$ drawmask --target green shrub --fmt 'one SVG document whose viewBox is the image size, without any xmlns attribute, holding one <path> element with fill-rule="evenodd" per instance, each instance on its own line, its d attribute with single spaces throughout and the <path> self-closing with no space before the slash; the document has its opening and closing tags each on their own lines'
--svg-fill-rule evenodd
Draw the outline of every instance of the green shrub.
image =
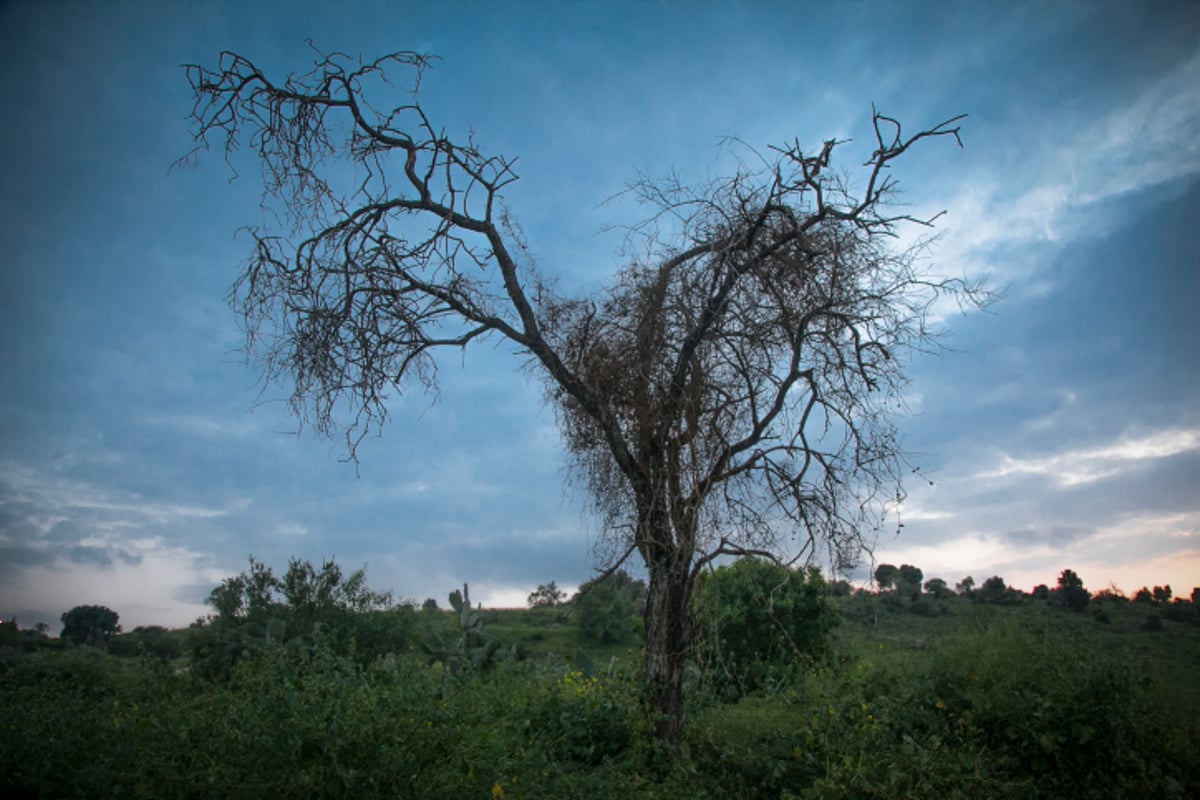
<svg viewBox="0 0 1200 800">
<path fill-rule="evenodd" d="M 830 647 L 829 633 L 839 619 L 829 602 L 826 585 L 818 569 L 790 570 L 759 558 L 743 558 L 703 576 L 695 591 L 694 608 L 702 633 L 696 649 L 698 660 L 707 672 L 717 678 L 724 676 L 744 689 L 752 689 L 761 683 L 772 669 L 807 662 L 825 655 Z"/>
<path fill-rule="evenodd" d="M 759 691 L 732 703 L 689 703 L 683 752 L 669 755 L 651 739 L 640 709 L 641 682 L 615 665 L 595 676 L 551 662 L 500 663 L 446 684 L 442 667 L 402 653 L 366 661 L 340 652 L 320 633 L 304 648 L 274 643 L 232 666 L 225 682 L 196 681 L 170 662 L 121 658 L 91 648 L 13 655 L 0 679 L 0 795 L 10 797 L 162 798 L 477 798 L 768 798 L 1063 798 L 1184 797 L 1200 795 L 1194 748 L 1200 729 L 1188 708 L 1188 661 L 1182 662 L 1184 686 L 1161 680 L 1144 663 L 1112 656 L 1121 648 L 1096 647 L 1119 633 L 1160 649 L 1196 646 L 1194 627 L 1177 625 L 1171 637 L 1145 635 L 1133 625 L 1101 629 L 1086 619 L 1033 607 L 978 606 L 960 631 L 933 632 L 934 622 L 906 615 L 889 618 L 902 645 L 844 636 L 829 658 L 770 671 Z M 917 629 L 928 644 L 919 651 L 906 646 Z M 690 680 L 704 685 L 705 677 L 693 663 Z"/>
<path fill-rule="evenodd" d="M 553 759 L 595 764 L 620 756 L 631 747 L 638 706 L 627 682 L 586 674 L 581 670 L 565 671 L 543 691 L 531 714 L 533 734 Z"/>
<path fill-rule="evenodd" d="M 630 596 L 606 581 L 594 585 L 586 592 L 582 591 L 574 601 L 575 616 L 582 635 L 587 641 L 598 644 L 615 644 L 624 642 L 632 638 L 636 627 L 635 606 Z"/>
</svg>

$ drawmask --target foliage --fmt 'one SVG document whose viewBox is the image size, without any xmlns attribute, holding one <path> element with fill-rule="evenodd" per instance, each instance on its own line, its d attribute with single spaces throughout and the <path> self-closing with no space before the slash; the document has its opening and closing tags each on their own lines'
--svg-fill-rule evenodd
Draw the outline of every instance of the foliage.
<svg viewBox="0 0 1200 800">
<path fill-rule="evenodd" d="M 531 726 L 550 755 L 559 760 L 595 765 L 625 753 L 632 744 L 638 705 L 631 684 L 626 679 L 589 675 L 579 669 L 562 673 L 542 702 L 535 705 L 532 711 Z"/>
<path fill-rule="evenodd" d="M 0 648 L 14 648 L 19 646 L 20 642 L 20 630 L 14 617 L 8 621 L 0 620 Z"/>
<path fill-rule="evenodd" d="M 277 578 L 271 568 L 251 557 L 247 571 L 226 579 L 209 594 L 208 602 L 215 614 L 191 626 L 188 645 L 193 674 L 203 677 L 228 678 L 233 665 L 269 646 L 282 644 L 295 648 L 311 648 L 318 632 L 335 651 L 369 660 L 406 649 L 414 632 L 415 618 L 409 606 L 393 606 L 390 593 L 375 592 L 366 586 L 364 568 L 345 575 L 337 563 L 327 559 L 318 570 L 308 561 L 292 558 L 283 577 Z"/>
<path fill-rule="evenodd" d="M 805 664 L 828 653 L 830 632 L 839 618 L 829 602 L 827 587 L 819 570 L 813 567 L 793 571 L 763 558 L 744 557 L 704 575 L 695 595 L 695 607 L 698 624 L 703 632 L 697 647 L 697 657 L 705 669 L 721 682 L 722 678 L 743 690 L 755 688 L 772 669 L 798 663 Z"/>
<path fill-rule="evenodd" d="M 61 615 L 62 627 L 61 638 L 80 644 L 104 647 L 109 638 L 121 630 L 118 613 L 106 607 L 95 605 L 77 606 Z"/>
<path fill-rule="evenodd" d="M 693 702 L 680 755 L 667 760 L 639 715 L 644 680 L 620 663 L 588 672 L 552 659 L 502 664 L 464 679 L 444 695 L 442 668 L 405 654 L 368 663 L 335 652 L 320 634 L 309 648 L 271 647 L 235 666 L 228 682 L 195 681 L 159 659 L 120 659 L 91 647 L 18 655 L 0 679 L 0 793 L 7 797 L 160 798 L 412 798 L 418 800 L 633 797 L 667 799 L 899 798 L 1115 800 L 1134 797 L 1181 798 L 1200 796 L 1200 766 L 1193 755 L 1200 728 L 1200 696 L 1193 683 L 1200 627 L 1168 624 L 1169 634 L 1141 632 L 1145 609 L 1112 605 L 1113 624 L 1097 627 L 1088 616 L 1058 613 L 1037 604 L 1002 606 L 950 601 L 951 614 L 929 619 L 897 614 L 878 626 L 847 612 L 829 658 L 791 671 L 735 703 Z M 915 634 L 929 643 L 919 651 L 908 645 Z M 1169 661 L 1179 669 L 1171 678 L 1158 669 Z M 840 599 L 847 609 L 865 598 Z"/>
<path fill-rule="evenodd" d="M 573 601 L 575 617 L 585 640 L 597 644 L 615 644 L 625 642 L 633 636 L 637 628 L 636 606 L 628 591 L 623 590 L 619 584 L 608 580 L 583 586 Z"/>
<path fill-rule="evenodd" d="M 471 608 L 468 585 L 464 583 L 462 591 L 454 590 L 448 598 L 458 626 L 456 631 L 447 637 L 428 636 L 422 647 L 430 657 L 429 663 L 441 663 L 446 677 L 460 678 L 492 669 L 497 664 L 515 660 L 517 656 L 516 648 L 504 648 L 499 639 L 484 630 L 485 616 L 481 609 Z"/>
<path fill-rule="evenodd" d="M 925 592 L 933 596 L 935 599 L 940 600 L 951 597 L 953 593 L 948 586 L 945 580 L 938 578 L 932 578 L 924 583 Z"/>
<path fill-rule="evenodd" d="M 899 578 L 899 570 L 895 565 L 884 563 L 878 565 L 874 573 L 874 577 L 881 590 L 885 590 L 894 587 Z"/>
<path fill-rule="evenodd" d="M 983 602 L 998 604 L 1011 604 L 1020 603 L 1021 593 L 1007 585 L 1003 578 L 999 576 L 992 576 L 983 582 L 972 594 L 973 598 Z"/>
<path fill-rule="evenodd" d="M 908 564 L 904 564 L 899 567 L 896 579 L 897 593 L 912 600 L 918 599 L 921 592 L 921 583 L 923 579 L 923 571 L 919 568 Z"/>
<path fill-rule="evenodd" d="M 185 645 L 185 636 L 160 626 L 139 626 L 131 632 L 114 636 L 109 642 L 107 650 L 114 655 L 123 656 L 137 656 L 144 655 L 166 660 L 178 659 L 183 653 Z"/>
<path fill-rule="evenodd" d="M 527 599 L 527 603 L 531 608 L 544 607 L 554 607 L 563 603 L 567 596 L 566 593 L 558 589 L 556 582 L 551 581 L 547 584 L 540 584 L 535 591 L 530 594 Z"/>
<path fill-rule="evenodd" d="M 623 569 L 618 569 L 610 574 L 599 576 L 583 583 L 572 599 L 572 603 L 576 602 L 599 584 L 606 584 L 629 599 L 634 606 L 638 615 L 644 615 L 648 593 L 648 588 L 646 582 L 639 578 L 634 578 Z"/>
<path fill-rule="evenodd" d="M 967 576 L 957 583 L 955 588 L 958 593 L 967 596 L 971 596 L 974 590 L 975 582 L 973 576 Z"/>
<path fill-rule="evenodd" d="M 1070 569 L 1064 569 L 1059 577 L 1057 587 L 1053 593 L 1053 598 L 1055 602 L 1065 606 L 1076 613 L 1085 610 L 1091 597 L 1085 588 L 1081 578 Z"/>
</svg>

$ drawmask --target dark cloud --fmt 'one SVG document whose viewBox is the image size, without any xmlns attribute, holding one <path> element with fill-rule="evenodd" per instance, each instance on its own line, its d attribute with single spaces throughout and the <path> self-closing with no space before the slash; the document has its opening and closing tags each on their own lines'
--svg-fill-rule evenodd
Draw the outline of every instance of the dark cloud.
<svg viewBox="0 0 1200 800">
<path fill-rule="evenodd" d="M 75 519 L 57 521 L 45 535 L 46 541 L 58 544 L 79 542 L 87 535 L 82 525 Z"/>
<path fill-rule="evenodd" d="M 8 579 L 20 570 L 30 567 L 39 567 L 48 566 L 56 561 L 62 555 L 55 551 L 23 545 L 6 545 L 0 544 L 0 577 Z"/>
<path fill-rule="evenodd" d="M 1093 535 L 1095 530 L 1087 527 L 1071 525 L 1050 525 L 1040 528 L 1029 528 L 1008 532 L 1001 536 L 1015 546 L 1024 546 L 1043 545 L 1053 547 L 1060 547 Z"/>
<path fill-rule="evenodd" d="M 80 564 L 106 567 L 113 565 L 115 561 L 120 561 L 126 564 L 136 566 L 142 562 L 142 556 L 132 553 L 118 547 L 103 547 L 88 545 L 77 545 L 65 550 L 66 558 L 72 562 Z"/>
</svg>

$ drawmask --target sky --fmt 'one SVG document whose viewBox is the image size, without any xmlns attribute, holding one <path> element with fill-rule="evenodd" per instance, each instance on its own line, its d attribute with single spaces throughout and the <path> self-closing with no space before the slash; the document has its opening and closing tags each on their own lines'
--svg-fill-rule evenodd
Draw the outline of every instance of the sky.
<svg viewBox="0 0 1200 800">
<path fill-rule="evenodd" d="M 441 600 L 464 581 L 484 605 L 513 606 L 547 580 L 570 590 L 596 573 L 602 532 L 584 496 L 564 480 L 567 461 L 541 386 L 500 341 L 440 361 L 440 395 L 396 394 L 389 423 L 346 464 L 344 444 L 301 427 L 286 411 L 287 387 L 262 385 L 239 351 L 245 340 L 224 298 L 248 250 L 239 228 L 262 220 L 253 165 L 235 180 L 216 151 L 188 170 L 170 166 L 191 149 L 190 92 L 181 64 L 215 65 L 222 49 L 245 55 L 274 77 L 310 69 L 316 47 L 369 58 L 400 49 L 438 55 L 419 97 L 429 116 L 453 137 L 472 132 L 485 151 L 515 157 L 521 180 L 504 194 L 544 272 L 575 292 L 598 292 L 621 264 L 619 226 L 638 222 L 638 207 L 605 201 L 641 174 L 704 181 L 729 165 L 721 140 L 732 135 L 759 149 L 795 140 L 813 149 L 828 138 L 850 139 L 835 155 L 851 174 L 870 154 L 870 104 L 916 130 L 966 112 L 961 149 L 942 139 L 910 152 L 894 170 L 914 214 L 945 210 L 928 266 L 941 274 L 985 279 L 1005 296 L 987 310 L 945 316 L 943 350 L 908 362 L 910 414 L 899 420 L 905 447 L 926 478 L 912 477 L 901 521 L 874 544 L 874 563 L 911 563 L 950 583 L 999 575 L 1023 591 L 1074 568 L 1089 589 L 1168 584 L 1185 597 L 1200 578 L 1200 151 L 1200 5 L 1194 2 L 982 3 L 789 2 L 290 3 L 0 2 L 0 585 L 0 617 L 59 629 L 59 615 L 77 604 L 108 605 L 125 625 L 184 626 L 206 613 L 205 596 L 254 557 L 282 572 L 290 557 L 366 568 L 368 585 L 404 598 Z M 872 557 L 851 577 L 865 579 Z"/>
</svg>

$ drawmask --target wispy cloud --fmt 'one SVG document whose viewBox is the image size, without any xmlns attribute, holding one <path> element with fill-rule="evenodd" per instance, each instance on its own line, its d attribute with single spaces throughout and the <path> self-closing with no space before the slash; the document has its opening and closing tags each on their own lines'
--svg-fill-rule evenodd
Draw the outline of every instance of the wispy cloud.
<svg viewBox="0 0 1200 800">
<path fill-rule="evenodd" d="M 1131 98 L 1114 98 L 1118 103 L 1106 108 L 1045 113 L 1042 123 L 1024 127 L 1015 138 L 984 154 L 984 162 L 965 177 L 966 188 L 940 206 L 952 211 L 940 226 L 946 231 L 935 252 L 938 260 L 970 275 L 990 275 L 1002 282 L 1025 280 L 1022 291 L 1036 294 L 1049 288 L 1049 278 L 1043 273 L 1048 251 L 1076 240 L 1108 234 L 1130 215 L 1114 205 L 1112 201 L 1200 174 L 1200 91 L 1200 54 L 1200 50 Z"/>
<path fill-rule="evenodd" d="M 223 517 L 250 504 L 249 499 L 239 499 L 220 507 L 151 501 L 134 492 L 123 492 L 10 461 L 0 462 L 0 483 L 6 496 L 21 499 L 37 506 L 43 513 L 36 518 L 47 531 L 48 525 L 82 512 L 98 514 L 100 518 L 92 520 L 100 527 L 126 526 L 150 523 L 162 525 L 179 520 L 210 519 Z"/>
<path fill-rule="evenodd" d="M 1200 449 L 1200 430 L 1174 429 L 1138 436 L 1126 436 L 1106 445 L 1060 451 L 1047 456 L 1023 457 L 1001 454 L 999 466 L 975 474 L 974 479 L 983 480 L 1004 478 L 1014 475 L 1034 475 L 1047 477 L 1057 485 L 1065 487 L 1080 485 L 1111 477 L 1142 462 L 1165 458 Z"/>
</svg>

